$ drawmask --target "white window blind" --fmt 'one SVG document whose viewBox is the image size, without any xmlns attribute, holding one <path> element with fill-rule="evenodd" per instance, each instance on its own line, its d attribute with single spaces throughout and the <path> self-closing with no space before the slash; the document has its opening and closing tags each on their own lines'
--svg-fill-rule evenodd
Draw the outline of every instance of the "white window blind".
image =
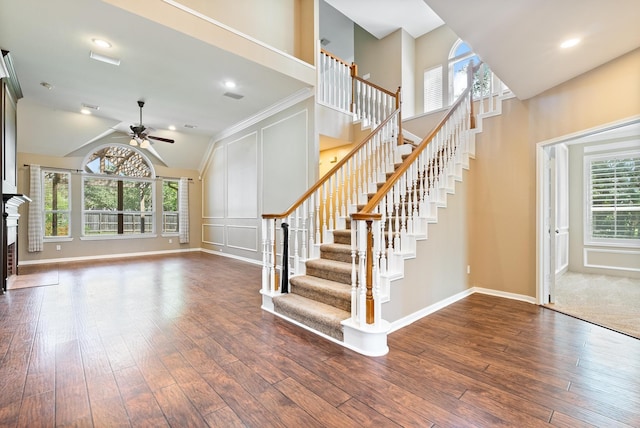
<svg viewBox="0 0 640 428">
<path fill-rule="evenodd" d="M 443 107 L 443 97 L 442 66 L 438 66 L 433 68 L 429 69 L 424 72 L 424 112 L 427 112 L 439 109 Z"/>
<path fill-rule="evenodd" d="M 590 231 L 590 237 L 591 242 L 611 241 L 626 242 L 632 244 L 640 244 L 640 152 L 629 152 L 612 155 L 589 157 L 585 159 L 588 170 L 589 198 L 588 210 Z"/>
</svg>

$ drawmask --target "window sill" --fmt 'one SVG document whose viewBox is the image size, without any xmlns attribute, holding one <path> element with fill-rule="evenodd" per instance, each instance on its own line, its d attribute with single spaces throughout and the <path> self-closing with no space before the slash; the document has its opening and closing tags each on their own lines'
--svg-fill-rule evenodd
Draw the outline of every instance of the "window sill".
<svg viewBox="0 0 640 428">
<path fill-rule="evenodd" d="M 173 232 L 169 233 L 162 233 L 161 236 L 164 237 L 178 237 L 179 235 L 179 233 L 177 232 Z"/>
<path fill-rule="evenodd" d="M 74 238 L 70 237 L 44 237 L 43 240 L 44 243 L 66 242 L 70 242 L 74 240 Z"/>
<path fill-rule="evenodd" d="M 620 248 L 640 248 L 640 242 L 638 241 L 633 242 L 615 241 L 585 241 L 584 247 L 597 247 Z"/>
<path fill-rule="evenodd" d="M 84 236 L 80 237 L 80 240 L 85 241 L 89 241 L 112 240 L 124 240 L 137 239 L 141 239 L 158 238 L 157 234 L 140 234 L 136 235 L 112 235 L 90 236 Z"/>
</svg>

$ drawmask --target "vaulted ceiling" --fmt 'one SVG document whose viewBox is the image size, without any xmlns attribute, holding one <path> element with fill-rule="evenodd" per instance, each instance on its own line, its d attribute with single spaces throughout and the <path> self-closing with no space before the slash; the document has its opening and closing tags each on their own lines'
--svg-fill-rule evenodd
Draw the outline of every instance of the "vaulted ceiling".
<svg viewBox="0 0 640 428">
<path fill-rule="evenodd" d="M 136 100 L 145 99 L 144 124 L 155 128 L 154 135 L 177 140 L 175 144 L 156 143 L 153 147 L 160 159 L 171 167 L 197 169 L 206 153 L 211 137 L 255 114 L 309 87 L 308 83 L 225 50 L 113 5 L 111 0 L 0 0 L 0 48 L 11 51 L 24 96 L 19 105 L 19 150 L 55 156 L 77 155 L 87 145 L 102 138 L 107 139 L 140 120 Z M 480 55 L 520 98 L 525 99 L 587 71 L 640 46 L 640 2 L 636 0 L 520 0 L 516 1 L 490 0 L 326 0 L 330 4 L 379 38 L 401 27 L 416 38 L 444 22 Z M 91 38 L 108 38 L 113 44 L 107 55 L 121 59 L 119 67 L 88 58 L 91 50 L 105 55 L 107 51 L 91 46 Z M 233 91 L 245 96 L 239 100 L 223 96 L 222 82 L 231 77 L 239 84 Z M 582 43 L 570 51 L 561 51 L 557 45 L 567 37 L 582 37 Z M 82 103 L 100 107 L 91 117 L 78 114 Z M 144 0 L 145 4 L 168 4 L 166 0 Z M 169 124 L 178 127 L 175 131 L 168 130 Z M 50 83 L 51 89 L 41 86 L 43 82 Z"/>
</svg>

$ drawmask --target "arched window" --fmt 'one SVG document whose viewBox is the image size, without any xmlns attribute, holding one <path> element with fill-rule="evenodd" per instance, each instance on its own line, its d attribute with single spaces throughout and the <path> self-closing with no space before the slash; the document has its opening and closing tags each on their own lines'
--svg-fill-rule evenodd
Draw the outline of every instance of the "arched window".
<svg viewBox="0 0 640 428">
<path fill-rule="evenodd" d="M 449 56 L 449 104 L 453 103 L 462 93 L 467 88 L 467 69 L 472 60 L 475 65 L 480 63 L 479 57 L 472 51 L 470 46 L 460 39 L 458 39 L 451 49 Z"/>
<path fill-rule="evenodd" d="M 123 235 L 149 235 L 154 233 L 154 216 L 155 174 L 152 164 L 146 156 L 135 148 L 125 145 L 116 144 L 99 147 L 85 158 L 83 165 L 84 174 L 83 181 L 83 236 L 104 237 Z"/>
</svg>

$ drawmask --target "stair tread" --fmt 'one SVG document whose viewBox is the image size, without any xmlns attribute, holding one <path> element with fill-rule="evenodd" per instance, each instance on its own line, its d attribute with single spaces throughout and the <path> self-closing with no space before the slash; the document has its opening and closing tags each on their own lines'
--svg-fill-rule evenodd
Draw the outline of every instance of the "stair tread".
<svg viewBox="0 0 640 428">
<path fill-rule="evenodd" d="M 345 296 L 350 299 L 351 286 L 346 284 L 322 278 L 306 275 L 299 275 L 290 277 L 290 282 L 294 287 L 302 285 L 309 286 L 315 288 L 327 290 L 333 294 Z"/>
<path fill-rule="evenodd" d="M 349 229 L 335 229 L 337 230 L 333 230 L 333 234 L 344 235 L 351 235 L 351 230 Z M 345 243 L 344 245 L 346 245 Z"/>
<path fill-rule="evenodd" d="M 320 251 L 333 252 L 346 252 L 351 253 L 351 245 L 347 244 L 333 243 L 328 243 L 326 244 L 322 244 L 320 248 L 322 250 Z"/>
<path fill-rule="evenodd" d="M 308 267 L 309 266 L 320 269 L 326 269 L 333 270 L 346 271 L 351 272 L 352 267 L 350 263 L 342 262 L 333 260 L 323 259 L 313 259 L 306 262 Z"/>
</svg>

